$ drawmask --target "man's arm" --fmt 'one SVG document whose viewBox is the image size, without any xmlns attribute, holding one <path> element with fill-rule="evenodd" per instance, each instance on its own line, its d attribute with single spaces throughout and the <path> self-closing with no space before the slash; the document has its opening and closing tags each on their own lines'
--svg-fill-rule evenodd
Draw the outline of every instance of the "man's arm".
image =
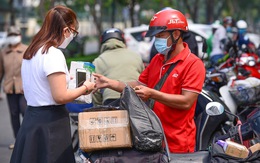
<svg viewBox="0 0 260 163">
<path fill-rule="evenodd" d="M 177 108 L 183 110 L 189 110 L 197 98 L 198 97 L 198 93 L 190 91 L 184 90 L 182 90 L 182 93 L 178 95 L 176 94 L 172 94 L 166 93 L 153 89 L 143 86 L 137 86 L 137 88 L 135 91 L 138 95 L 140 97 L 145 101 L 146 101 L 150 98 L 156 101 L 166 105 L 173 108 Z"/>
<path fill-rule="evenodd" d="M 109 88 L 113 90 L 118 92 L 122 92 L 126 85 L 128 85 L 134 88 L 135 87 L 142 84 L 137 81 L 133 81 L 125 83 L 121 81 L 110 79 L 100 74 L 94 73 L 93 72 L 94 79 L 95 77 L 96 86 L 96 90 L 102 88 Z"/>
</svg>

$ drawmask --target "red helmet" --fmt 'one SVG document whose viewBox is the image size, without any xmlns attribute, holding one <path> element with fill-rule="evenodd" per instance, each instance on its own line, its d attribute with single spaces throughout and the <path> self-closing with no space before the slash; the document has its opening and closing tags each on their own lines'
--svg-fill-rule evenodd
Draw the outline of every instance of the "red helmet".
<svg viewBox="0 0 260 163">
<path fill-rule="evenodd" d="M 153 36 L 163 31 L 180 30 L 187 32 L 188 30 L 188 24 L 186 18 L 180 11 L 173 9 L 166 9 L 156 13 L 151 20 L 149 25 L 149 29 L 146 34 L 146 38 L 147 37 Z"/>
</svg>

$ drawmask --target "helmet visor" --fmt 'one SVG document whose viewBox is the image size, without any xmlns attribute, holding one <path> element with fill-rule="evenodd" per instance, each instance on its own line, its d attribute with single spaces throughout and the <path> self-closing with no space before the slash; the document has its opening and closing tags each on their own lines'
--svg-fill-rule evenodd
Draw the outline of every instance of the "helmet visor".
<svg viewBox="0 0 260 163">
<path fill-rule="evenodd" d="M 145 36 L 145 37 L 149 37 L 154 36 L 159 33 L 163 31 L 166 31 L 164 30 L 168 27 L 164 26 L 151 26 L 153 27 L 149 27 L 149 28 Z"/>
</svg>

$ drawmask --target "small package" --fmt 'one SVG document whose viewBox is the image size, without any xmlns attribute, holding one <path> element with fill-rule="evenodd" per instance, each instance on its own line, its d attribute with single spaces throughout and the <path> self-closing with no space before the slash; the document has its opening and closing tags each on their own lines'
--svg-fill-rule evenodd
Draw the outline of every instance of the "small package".
<svg viewBox="0 0 260 163">
<path fill-rule="evenodd" d="M 256 152 L 256 151 L 260 150 L 260 143 L 256 143 L 258 144 L 255 144 L 249 147 L 249 149 L 251 152 L 252 153 Z"/>
<path fill-rule="evenodd" d="M 79 113 L 79 118 L 78 116 L 79 121 L 78 125 L 79 135 L 79 145 L 82 150 L 86 152 L 90 152 L 92 151 L 113 148 L 117 148 L 132 147 L 132 143 L 131 139 L 130 128 L 128 113 L 126 110 L 114 110 L 110 111 L 93 111 L 83 112 Z"/>
<path fill-rule="evenodd" d="M 226 148 L 225 153 L 231 156 L 232 156 L 240 158 L 247 158 L 249 154 L 249 151 L 246 146 L 242 145 L 232 141 L 226 140 L 227 145 Z"/>
</svg>

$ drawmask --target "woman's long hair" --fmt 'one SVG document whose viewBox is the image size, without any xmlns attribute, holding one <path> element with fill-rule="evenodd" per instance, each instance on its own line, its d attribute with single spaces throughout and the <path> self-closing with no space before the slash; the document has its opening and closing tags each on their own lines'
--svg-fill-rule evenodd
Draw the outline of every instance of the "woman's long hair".
<svg viewBox="0 0 260 163">
<path fill-rule="evenodd" d="M 40 30 L 33 38 L 31 43 L 25 52 L 23 58 L 29 60 L 31 59 L 42 46 L 44 46 L 42 50 L 42 54 L 46 53 L 51 46 L 53 46 L 57 47 L 60 43 L 62 39 L 62 33 L 64 28 L 66 27 L 75 26 L 76 29 L 78 29 L 78 23 L 76 15 L 74 11 L 64 6 L 60 5 L 57 6 L 49 10 L 46 16 L 42 26 Z"/>
</svg>

